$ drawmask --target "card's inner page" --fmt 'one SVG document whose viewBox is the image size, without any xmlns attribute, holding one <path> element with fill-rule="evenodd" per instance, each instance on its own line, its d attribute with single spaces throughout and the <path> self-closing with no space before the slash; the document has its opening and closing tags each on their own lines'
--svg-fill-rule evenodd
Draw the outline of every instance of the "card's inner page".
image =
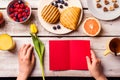
<svg viewBox="0 0 120 80">
<path fill-rule="evenodd" d="M 70 69 L 75 70 L 87 70 L 88 69 L 87 66 L 86 60 L 86 56 L 89 56 L 90 58 L 90 41 L 84 40 L 71 40 L 70 43 L 70 50 L 69 48 L 70 52 Z"/>
<path fill-rule="evenodd" d="M 50 60 L 49 58 L 50 62 L 50 70 L 66 70 L 70 69 L 70 65 L 69 67 L 70 63 L 69 64 L 70 58 L 69 60 L 70 57 L 69 50 L 70 52 L 69 47 L 69 41 L 67 40 L 61 40 L 63 41 L 56 40 L 52 40 L 50 41 L 49 42 L 49 51 L 50 55 L 49 53 L 50 58 L 49 56 Z"/>
</svg>

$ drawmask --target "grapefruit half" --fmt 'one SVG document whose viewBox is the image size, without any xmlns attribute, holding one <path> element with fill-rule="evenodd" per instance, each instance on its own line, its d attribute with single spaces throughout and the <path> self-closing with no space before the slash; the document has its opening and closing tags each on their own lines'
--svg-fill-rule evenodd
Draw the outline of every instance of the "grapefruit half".
<svg viewBox="0 0 120 80">
<path fill-rule="evenodd" d="M 101 29 L 101 27 L 100 23 L 96 18 L 90 17 L 91 18 L 87 18 L 83 23 L 83 29 L 85 33 L 89 36 L 96 36 L 100 33 Z"/>
</svg>

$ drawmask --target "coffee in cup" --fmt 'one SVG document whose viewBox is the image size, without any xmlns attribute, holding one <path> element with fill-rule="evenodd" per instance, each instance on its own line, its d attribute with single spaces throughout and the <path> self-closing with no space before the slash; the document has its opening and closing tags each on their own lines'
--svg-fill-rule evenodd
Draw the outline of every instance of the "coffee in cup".
<svg viewBox="0 0 120 80">
<path fill-rule="evenodd" d="M 120 55 L 120 39 L 118 38 L 114 38 L 110 40 L 109 39 L 109 43 L 108 41 L 106 52 L 105 50 L 104 55 L 106 55 L 110 53 L 114 53 L 116 56 L 119 55 Z"/>
</svg>

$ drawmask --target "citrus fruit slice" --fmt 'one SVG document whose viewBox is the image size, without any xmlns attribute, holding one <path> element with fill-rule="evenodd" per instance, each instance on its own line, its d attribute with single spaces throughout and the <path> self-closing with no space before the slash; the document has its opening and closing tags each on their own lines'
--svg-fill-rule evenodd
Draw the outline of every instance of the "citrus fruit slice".
<svg viewBox="0 0 120 80">
<path fill-rule="evenodd" d="M 91 18 L 87 18 L 84 22 L 83 25 L 83 29 L 86 34 L 90 36 L 97 36 L 99 33 L 101 29 L 101 27 L 100 23 L 97 19 L 90 17 Z"/>
<path fill-rule="evenodd" d="M 1 34 L 0 37 L 0 50 L 10 50 L 14 48 L 15 46 L 15 44 L 12 38 L 12 37 L 7 34 Z"/>
</svg>

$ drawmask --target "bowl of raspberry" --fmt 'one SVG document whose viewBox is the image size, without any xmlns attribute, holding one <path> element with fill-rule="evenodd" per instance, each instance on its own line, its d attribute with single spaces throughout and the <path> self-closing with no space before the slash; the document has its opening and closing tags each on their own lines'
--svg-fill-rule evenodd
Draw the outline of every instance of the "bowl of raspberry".
<svg viewBox="0 0 120 80">
<path fill-rule="evenodd" d="M 20 23 L 24 23 L 24 22 L 28 21 L 29 17 L 30 19 L 31 13 L 31 8 L 29 4 L 29 3 L 24 0 L 14 0 L 10 2 L 7 7 L 7 12 L 8 16 L 12 21 Z"/>
</svg>

